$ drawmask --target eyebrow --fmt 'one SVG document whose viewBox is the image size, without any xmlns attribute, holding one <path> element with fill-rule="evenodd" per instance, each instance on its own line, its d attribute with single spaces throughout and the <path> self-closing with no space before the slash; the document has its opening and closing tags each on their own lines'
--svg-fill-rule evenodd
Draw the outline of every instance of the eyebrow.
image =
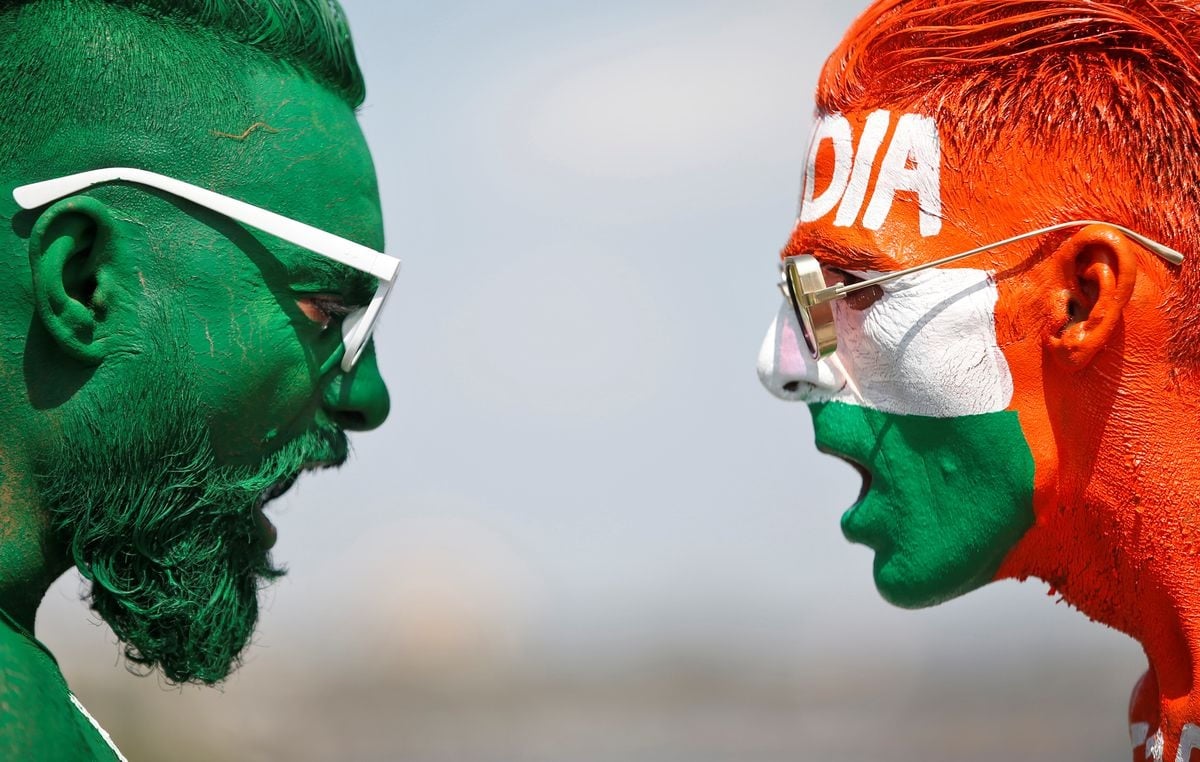
<svg viewBox="0 0 1200 762">
<path fill-rule="evenodd" d="M 379 279 L 370 274 L 332 260 L 300 247 L 291 247 L 286 258 L 279 258 L 291 280 L 307 277 L 322 283 L 337 284 L 344 287 L 348 295 L 356 299 L 368 300 L 378 287 Z"/>
</svg>

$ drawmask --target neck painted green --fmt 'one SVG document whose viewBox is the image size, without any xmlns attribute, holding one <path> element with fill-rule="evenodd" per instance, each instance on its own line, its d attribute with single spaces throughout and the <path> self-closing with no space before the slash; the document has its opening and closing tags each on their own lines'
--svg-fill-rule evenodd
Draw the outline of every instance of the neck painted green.
<svg viewBox="0 0 1200 762">
<path fill-rule="evenodd" d="M 48 588 L 70 565 L 61 547 L 57 546 L 53 539 L 48 518 L 40 504 L 26 468 L 14 468 L 10 461 L 0 466 L 0 610 L 28 633 L 34 632 L 36 611 Z"/>
</svg>

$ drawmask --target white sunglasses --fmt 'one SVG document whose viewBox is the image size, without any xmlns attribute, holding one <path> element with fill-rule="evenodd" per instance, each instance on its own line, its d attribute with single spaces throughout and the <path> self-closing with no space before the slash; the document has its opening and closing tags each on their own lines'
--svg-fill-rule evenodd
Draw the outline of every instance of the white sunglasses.
<svg viewBox="0 0 1200 762">
<path fill-rule="evenodd" d="M 343 353 L 340 364 L 343 371 L 350 371 L 360 358 L 373 332 L 400 267 L 400 260 L 317 228 L 247 203 L 165 175 L 133 168 L 102 168 L 20 186 L 13 190 L 14 201 L 25 210 L 34 209 L 100 184 L 115 182 L 133 183 L 166 192 L 305 249 L 378 278 L 379 284 L 369 304 L 346 315 L 342 322 Z"/>
</svg>

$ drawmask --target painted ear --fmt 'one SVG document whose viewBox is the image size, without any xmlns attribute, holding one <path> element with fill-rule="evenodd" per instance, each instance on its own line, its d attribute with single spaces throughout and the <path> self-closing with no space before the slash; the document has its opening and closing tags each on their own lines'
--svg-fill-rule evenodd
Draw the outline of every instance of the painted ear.
<svg viewBox="0 0 1200 762">
<path fill-rule="evenodd" d="M 107 354 L 106 321 L 108 317 L 110 292 L 109 275 L 114 227 L 113 214 L 107 206 L 90 197 L 76 197 L 58 202 L 41 213 L 32 229 L 29 241 L 29 253 L 36 314 L 48 332 L 64 353 L 87 365 L 98 365 Z"/>
<path fill-rule="evenodd" d="M 1123 311 L 1133 294 L 1139 266 L 1137 244 L 1118 230 L 1106 225 L 1091 225 L 1080 230 L 1060 245 L 1053 256 L 1058 266 L 1059 290 L 1065 315 L 1062 329 L 1047 339 L 1047 346 L 1055 361 L 1063 368 L 1074 371 L 1087 366 L 1112 337 L 1120 324 Z"/>
</svg>

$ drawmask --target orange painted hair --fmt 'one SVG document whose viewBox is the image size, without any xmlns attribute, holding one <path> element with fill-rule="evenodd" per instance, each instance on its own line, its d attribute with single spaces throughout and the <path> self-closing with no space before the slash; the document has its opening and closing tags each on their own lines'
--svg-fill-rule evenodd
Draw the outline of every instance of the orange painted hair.
<svg viewBox="0 0 1200 762">
<path fill-rule="evenodd" d="M 1058 171 L 1046 173 L 1050 196 L 1062 204 L 1047 211 L 1047 221 L 1096 217 L 1122 223 L 1180 249 L 1189 259 L 1171 279 L 1171 308 L 1179 328 L 1173 344 L 1177 362 L 1195 366 L 1200 358 L 1200 304 L 1200 0 L 879 0 L 858 19 L 826 64 L 818 84 L 817 111 L 828 113 L 901 105 L 938 117 L 945 145 L 965 169 L 975 162 L 993 161 L 1006 144 L 1041 146 Z"/>
</svg>

